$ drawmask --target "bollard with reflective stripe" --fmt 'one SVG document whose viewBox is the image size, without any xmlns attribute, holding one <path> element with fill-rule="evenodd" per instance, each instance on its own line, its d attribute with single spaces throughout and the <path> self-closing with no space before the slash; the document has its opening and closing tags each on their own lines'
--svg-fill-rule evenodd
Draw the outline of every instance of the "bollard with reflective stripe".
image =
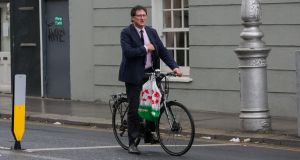
<svg viewBox="0 0 300 160">
<path fill-rule="evenodd" d="M 12 122 L 12 129 L 13 135 L 15 139 L 15 144 L 14 149 L 21 149 L 21 142 L 25 129 L 25 107 L 26 87 L 26 75 L 22 74 L 18 74 L 16 75 L 15 76 L 14 90 L 13 94 L 14 94 L 13 108 L 12 117 L 13 115 Z"/>
</svg>

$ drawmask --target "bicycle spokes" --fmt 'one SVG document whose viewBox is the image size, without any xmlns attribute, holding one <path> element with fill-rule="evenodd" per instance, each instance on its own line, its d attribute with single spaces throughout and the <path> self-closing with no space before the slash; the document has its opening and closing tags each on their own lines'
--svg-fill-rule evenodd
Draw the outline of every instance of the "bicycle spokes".
<svg viewBox="0 0 300 160">
<path fill-rule="evenodd" d="M 126 120 L 122 120 L 122 122 L 119 129 L 120 133 L 120 137 L 121 135 L 122 137 L 127 130 L 127 121 Z"/>
</svg>

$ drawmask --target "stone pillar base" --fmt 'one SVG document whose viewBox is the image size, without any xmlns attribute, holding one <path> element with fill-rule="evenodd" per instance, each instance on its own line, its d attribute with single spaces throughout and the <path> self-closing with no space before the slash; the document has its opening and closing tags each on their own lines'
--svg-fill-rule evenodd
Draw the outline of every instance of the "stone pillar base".
<svg viewBox="0 0 300 160">
<path fill-rule="evenodd" d="M 249 118 L 240 118 L 241 130 L 246 131 L 251 131 L 255 132 L 260 131 L 270 131 L 271 129 L 271 119 L 270 117 L 268 118 L 261 118 L 257 119 Z"/>
</svg>

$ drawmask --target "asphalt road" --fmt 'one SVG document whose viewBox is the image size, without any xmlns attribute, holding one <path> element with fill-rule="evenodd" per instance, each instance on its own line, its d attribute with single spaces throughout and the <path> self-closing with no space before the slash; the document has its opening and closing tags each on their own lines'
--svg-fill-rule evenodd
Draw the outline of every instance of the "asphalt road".
<svg viewBox="0 0 300 160">
<path fill-rule="evenodd" d="M 300 160 L 300 148 L 285 148 L 273 146 L 257 144 L 251 144 L 231 143 L 222 141 L 218 141 L 199 139 L 195 141 L 194 145 L 188 153 L 180 157 L 169 156 L 159 145 L 145 145 L 141 144 L 139 147 L 142 153 L 141 155 L 133 155 L 129 154 L 117 144 L 110 129 L 101 129 L 93 127 L 71 126 L 47 124 L 43 123 L 31 123 L 27 122 L 25 134 L 21 143 L 23 150 L 16 151 L 10 149 L 14 144 L 14 139 L 11 132 L 10 126 L 10 122 L 6 120 L 0 120 L 0 160 L 84 160 L 136 160 L 140 159 L 147 160 L 178 160 L 235 160 Z"/>
</svg>

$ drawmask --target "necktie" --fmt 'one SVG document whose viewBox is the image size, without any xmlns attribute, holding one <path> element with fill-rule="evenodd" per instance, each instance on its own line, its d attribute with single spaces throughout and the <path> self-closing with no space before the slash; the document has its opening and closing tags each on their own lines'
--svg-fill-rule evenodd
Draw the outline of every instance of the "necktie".
<svg viewBox="0 0 300 160">
<path fill-rule="evenodd" d="M 146 69 L 152 66 L 152 61 L 151 63 L 152 60 L 151 55 L 152 54 L 148 53 L 147 54 L 145 57 L 145 69 Z M 144 39 L 143 30 L 140 31 L 141 38 L 140 36 L 142 44 L 144 45 L 145 43 Z"/>
<path fill-rule="evenodd" d="M 140 33 L 141 37 L 141 41 L 144 46 L 144 41 L 143 30 L 141 30 Z"/>
</svg>

